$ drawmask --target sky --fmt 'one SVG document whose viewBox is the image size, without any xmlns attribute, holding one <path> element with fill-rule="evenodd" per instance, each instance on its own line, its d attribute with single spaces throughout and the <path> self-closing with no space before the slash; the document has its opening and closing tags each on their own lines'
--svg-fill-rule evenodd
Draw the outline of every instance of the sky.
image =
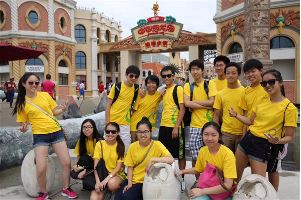
<svg viewBox="0 0 301 200">
<path fill-rule="evenodd" d="M 216 26 L 213 20 L 216 10 L 216 0 L 158 0 L 159 8 L 159 16 L 171 16 L 175 17 L 178 22 L 183 24 L 183 30 L 191 31 L 193 33 L 199 32 L 212 33 L 216 33 Z M 77 0 L 77 7 L 95 8 L 99 13 L 103 12 L 105 16 L 121 22 L 123 32 L 121 35 L 123 39 L 131 35 L 131 28 L 137 26 L 137 21 L 140 19 L 146 19 L 153 16 L 152 6 L 155 0 Z"/>
</svg>

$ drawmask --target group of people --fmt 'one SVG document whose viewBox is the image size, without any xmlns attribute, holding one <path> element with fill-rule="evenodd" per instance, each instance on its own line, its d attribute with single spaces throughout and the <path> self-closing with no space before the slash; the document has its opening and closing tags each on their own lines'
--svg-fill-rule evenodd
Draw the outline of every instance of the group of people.
<svg viewBox="0 0 301 200">
<path fill-rule="evenodd" d="M 284 144 L 289 143 L 293 138 L 297 121 L 297 109 L 285 96 L 282 76 L 280 72 L 274 69 L 263 72 L 263 65 L 259 60 L 251 59 L 245 62 L 242 69 L 240 65 L 231 61 L 225 56 L 220 55 L 213 60 L 217 77 L 211 80 L 204 80 L 204 63 L 199 60 L 194 60 L 188 65 L 193 81 L 185 83 L 184 87 L 174 84 L 175 73 L 170 65 L 163 67 L 160 74 L 164 84 L 159 91 L 159 78 L 152 74 L 145 79 L 146 90 L 142 90 L 136 83 L 141 73 L 137 66 L 131 65 L 126 70 L 126 80 L 112 85 L 108 98 L 106 110 L 106 122 L 104 139 L 99 135 L 94 121 L 89 119 L 82 122 L 80 137 L 75 149 L 78 160 L 85 155 L 90 156 L 95 169 L 100 160 L 104 160 L 106 168 L 110 174 L 100 181 L 98 171 L 94 170 L 95 188 L 91 193 L 90 199 L 103 199 L 105 189 L 115 192 L 115 199 L 143 199 L 142 190 L 144 177 L 155 163 L 160 162 L 171 164 L 177 158 L 180 170 L 179 175 L 194 174 L 198 180 L 190 192 L 190 196 L 199 200 L 208 199 L 214 195 L 227 192 L 239 181 L 246 166 L 249 162 L 252 173 L 264 176 L 269 172 L 269 180 L 277 191 L 279 184 L 279 175 L 277 171 L 277 166 Z M 63 112 L 67 106 L 63 104 L 58 106 L 47 93 L 38 92 L 39 77 L 32 73 L 26 73 L 20 80 L 18 86 L 19 93 L 13 113 L 17 115 L 17 121 L 21 123 L 21 131 L 26 131 L 29 122 L 32 127 L 36 159 L 38 181 L 41 193 L 37 199 L 44 200 L 48 195 L 46 188 L 46 158 L 49 144 L 53 146 L 63 167 L 64 186 L 62 194 L 71 198 L 77 197 L 76 193 L 69 188 L 70 161 L 64 136 L 58 123 L 54 116 Z M 201 187 L 202 178 L 201 174 L 207 170 L 208 164 L 212 165 L 223 173 L 223 183 L 209 187 Z M 155 126 L 158 106 L 161 101 L 163 105 L 158 141 L 152 140 L 152 132 Z M 186 169 L 185 146 L 185 134 L 189 135 L 189 147 L 192 158 L 192 169 Z M 76 178 L 83 179 L 88 171 L 74 164 L 72 171 L 77 173 Z M 250 86 L 243 87 L 239 79 L 242 70 Z M 184 121 L 189 128 L 186 133 L 184 129 Z"/>
</svg>

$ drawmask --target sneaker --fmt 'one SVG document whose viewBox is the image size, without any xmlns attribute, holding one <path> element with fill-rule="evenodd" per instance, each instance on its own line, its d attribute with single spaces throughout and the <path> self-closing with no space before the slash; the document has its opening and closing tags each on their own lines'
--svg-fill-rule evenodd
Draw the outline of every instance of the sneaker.
<svg viewBox="0 0 301 200">
<path fill-rule="evenodd" d="M 70 188 L 63 189 L 61 193 L 61 195 L 69 198 L 70 199 L 74 199 L 78 197 L 76 192 L 75 192 L 69 187 Z"/>
<path fill-rule="evenodd" d="M 48 198 L 49 197 L 47 192 L 45 193 L 39 192 L 39 196 L 34 200 L 47 200 Z"/>
</svg>

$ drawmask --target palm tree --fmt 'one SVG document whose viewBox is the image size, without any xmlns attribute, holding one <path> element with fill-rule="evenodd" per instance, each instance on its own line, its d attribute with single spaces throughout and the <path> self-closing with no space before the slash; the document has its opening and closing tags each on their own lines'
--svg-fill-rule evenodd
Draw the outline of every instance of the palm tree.
<svg viewBox="0 0 301 200">
<path fill-rule="evenodd" d="M 166 66 L 171 66 L 172 67 L 175 74 L 177 74 L 181 73 L 181 68 L 177 65 L 173 63 L 171 63 Z"/>
</svg>

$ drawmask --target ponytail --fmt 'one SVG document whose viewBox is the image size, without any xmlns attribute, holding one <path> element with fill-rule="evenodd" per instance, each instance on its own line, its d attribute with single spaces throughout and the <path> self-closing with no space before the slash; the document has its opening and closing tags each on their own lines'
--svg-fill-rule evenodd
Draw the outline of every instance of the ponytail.
<svg viewBox="0 0 301 200">
<path fill-rule="evenodd" d="M 116 152 L 117 150 L 118 159 L 120 159 L 124 158 L 125 150 L 125 146 L 122 140 L 121 139 L 120 135 L 118 134 L 116 138 L 117 143 Z"/>
</svg>

